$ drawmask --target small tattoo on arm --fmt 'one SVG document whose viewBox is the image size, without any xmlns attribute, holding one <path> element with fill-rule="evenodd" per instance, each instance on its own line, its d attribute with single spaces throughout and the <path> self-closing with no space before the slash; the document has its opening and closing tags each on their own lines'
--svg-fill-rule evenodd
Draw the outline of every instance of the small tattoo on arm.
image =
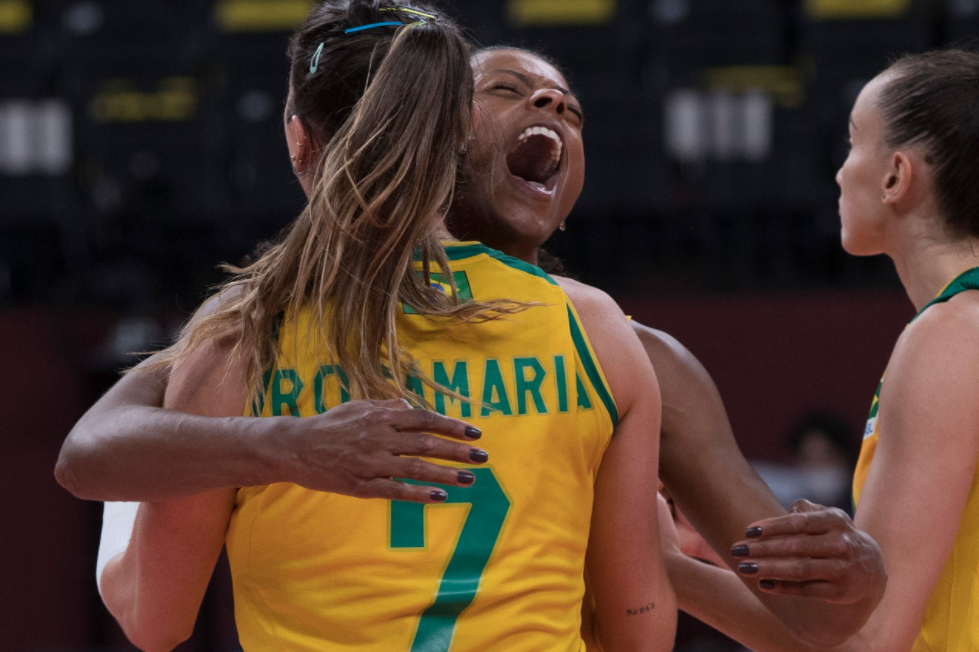
<svg viewBox="0 0 979 652">
<path fill-rule="evenodd" d="M 635 609 L 626 609 L 626 616 L 632 616 L 641 615 L 652 611 L 655 607 L 655 603 L 651 602 L 646 605 Z"/>
</svg>

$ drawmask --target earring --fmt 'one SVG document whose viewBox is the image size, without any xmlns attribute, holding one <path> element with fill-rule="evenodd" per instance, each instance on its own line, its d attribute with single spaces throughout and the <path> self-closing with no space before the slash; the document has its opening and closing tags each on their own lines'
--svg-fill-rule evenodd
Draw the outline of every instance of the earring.
<svg viewBox="0 0 979 652">
<path fill-rule="evenodd" d="M 297 161 L 297 157 L 296 155 L 292 155 L 291 158 L 292 162 L 296 162 Z"/>
<path fill-rule="evenodd" d="M 564 221 L 563 220 L 559 227 L 559 230 L 563 232 L 566 231 L 566 222 Z"/>
</svg>

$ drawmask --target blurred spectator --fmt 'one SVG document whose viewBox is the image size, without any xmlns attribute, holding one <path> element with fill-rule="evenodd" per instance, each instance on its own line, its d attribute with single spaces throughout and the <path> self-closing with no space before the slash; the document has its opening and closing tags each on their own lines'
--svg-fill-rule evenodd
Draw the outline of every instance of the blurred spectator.
<svg viewBox="0 0 979 652">
<path fill-rule="evenodd" d="M 786 465 L 756 461 L 751 464 L 770 487 L 783 505 L 788 508 L 796 499 L 804 498 L 819 504 L 838 507 L 852 514 L 851 481 L 859 449 L 859 438 L 842 418 L 830 412 L 814 412 L 804 417 L 789 430 L 785 442 L 791 454 L 791 462 Z"/>
</svg>

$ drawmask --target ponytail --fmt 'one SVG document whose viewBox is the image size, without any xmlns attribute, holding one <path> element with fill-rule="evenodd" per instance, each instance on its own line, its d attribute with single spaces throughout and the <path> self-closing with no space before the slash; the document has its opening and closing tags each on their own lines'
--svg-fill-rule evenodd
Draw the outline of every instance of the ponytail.
<svg viewBox="0 0 979 652">
<path fill-rule="evenodd" d="M 438 232 L 452 199 L 459 164 L 471 132 L 473 83 L 468 45 L 459 28 L 446 18 L 418 21 L 417 9 L 398 11 L 398 6 L 351 0 L 325 3 L 314 10 L 292 42 L 294 100 L 297 110 L 319 142 L 327 142 L 315 171 L 309 204 L 280 241 L 251 266 L 228 269 L 237 275 L 224 285 L 228 292 L 217 311 L 192 322 L 175 347 L 170 359 L 179 361 L 203 341 L 234 328 L 240 333 L 233 355 L 247 355 L 253 393 L 263 370 L 276 363 L 277 350 L 272 336 L 275 322 L 284 311 L 295 316 L 304 308 L 312 309 L 313 337 L 326 346 L 348 377 L 350 395 L 355 398 L 416 398 L 405 386 L 412 369 L 411 358 L 399 344 L 395 318 L 404 303 L 422 316 L 460 321 L 482 321 L 521 311 L 528 306 L 504 300 L 458 304 L 454 282 Z M 388 22 L 395 14 L 407 23 L 390 36 L 391 26 L 356 30 L 381 16 Z M 342 110 L 351 77 L 359 79 L 363 93 L 346 112 Z M 431 288 L 432 266 L 453 286 L 450 297 Z M 413 257 L 422 260 L 421 274 L 412 271 Z M 360 76 L 343 66 L 359 64 Z M 346 115 L 333 132 L 330 123 Z M 316 65 L 310 67 L 311 51 L 316 52 Z M 439 390 L 430 380 L 420 375 L 423 382 Z"/>
</svg>

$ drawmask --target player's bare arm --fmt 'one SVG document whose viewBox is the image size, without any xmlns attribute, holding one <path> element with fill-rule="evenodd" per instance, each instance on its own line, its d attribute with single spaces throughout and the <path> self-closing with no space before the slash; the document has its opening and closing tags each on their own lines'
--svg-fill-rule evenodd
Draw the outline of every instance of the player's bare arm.
<svg viewBox="0 0 979 652">
<path fill-rule="evenodd" d="M 979 406 L 972 398 L 979 379 L 979 353 L 975 346 L 979 316 L 979 299 L 966 292 L 945 304 L 932 307 L 904 331 L 889 362 L 881 395 L 879 419 L 880 435 L 878 447 L 857 511 L 856 525 L 874 536 L 882 549 L 890 578 L 883 600 L 858 637 L 849 643 L 855 649 L 874 651 L 909 649 L 920 629 L 925 607 L 953 547 L 975 474 L 979 439 Z M 786 538 L 806 530 L 806 519 L 793 516 L 757 523 L 762 535 L 749 544 L 761 576 L 782 572 Z"/>
<path fill-rule="evenodd" d="M 617 305 L 604 293 L 576 282 L 561 279 L 561 284 L 576 307 L 604 371 L 619 412 L 619 421 L 611 442 L 604 455 L 597 482 L 587 561 L 589 585 L 596 602 L 595 636 L 605 650 L 672 650 L 676 621 L 676 601 L 661 560 L 656 522 L 656 476 L 660 404 L 656 375 Z"/>
<path fill-rule="evenodd" d="M 391 466 L 399 467 L 399 476 L 419 481 L 459 485 L 457 470 L 415 458 L 424 457 L 472 464 L 485 462 L 485 451 L 474 444 L 482 433 L 467 423 L 426 411 L 412 410 L 401 401 L 354 401 L 307 419 L 280 417 L 257 419 L 240 416 L 244 412 L 218 419 L 161 408 L 170 373 L 154 355 L 127 374 L 78 421 L 64 442 L 55 472 L 59 483 L 81 499 L 108 501 L 156 501 L 183 497 L 218 488 L 261 485 L 276 482 L 292 482 L 308 488 L 366 498 L 395 498 L 425 503 L 432 500 L 427 487 L 389 482 Z"/>
<path fill-rule="evenodd" d="M 733 569 L 753 561 L 743 559 L 743 549 L 731 547 L 743 544 L 745 530 L 756 520 L 786 514 L 771 491 L 749 465 L 737 447 L 720 395 L 709 375 L 696 358 L 674 338 L 664 333 L 636 323 L 632 324 L 659 376 L 663 398 L 660 475 L 674 500 L 710 544 Z M 801 534 L 790 541 L 793 557 L 784 561 L 792 566 L 792 581 L 779 581 L 773 588 L 761 589 L 758 574 L 742 574 L 743 581 L 805 642 L 820 644 L 838 643 L 859 629 L 877 604 L 887 580 L 879 549 L 871 538 L 855 528 L 847 515 L 838 509 L 799 505 L 818 526 L 811 534 Z M 679 592 L 681 608 L 686 609 L 683 592 Z M 805 596 L 814 600 L 800 600 L 791 596 Z"/>
<path fill-rule="evenodd" d="M 130 545 L 107 565 L 102 578 L 103 600 L 131 641 L 146 652 L 166 652 L 190 636 L 208 583 L 222 548 L 236 493 L 235 488 L 226 488 L 169 501 L 145 502 L 140 506 Z M 174 371 L 164 402 L 166 408 L 212 417 L 223 417 L 242 413 L 246 402 L 246 385 L 242 365 L 230 362 L 231 337 L 221 341 L 205 343 Z"/>
</svg>

